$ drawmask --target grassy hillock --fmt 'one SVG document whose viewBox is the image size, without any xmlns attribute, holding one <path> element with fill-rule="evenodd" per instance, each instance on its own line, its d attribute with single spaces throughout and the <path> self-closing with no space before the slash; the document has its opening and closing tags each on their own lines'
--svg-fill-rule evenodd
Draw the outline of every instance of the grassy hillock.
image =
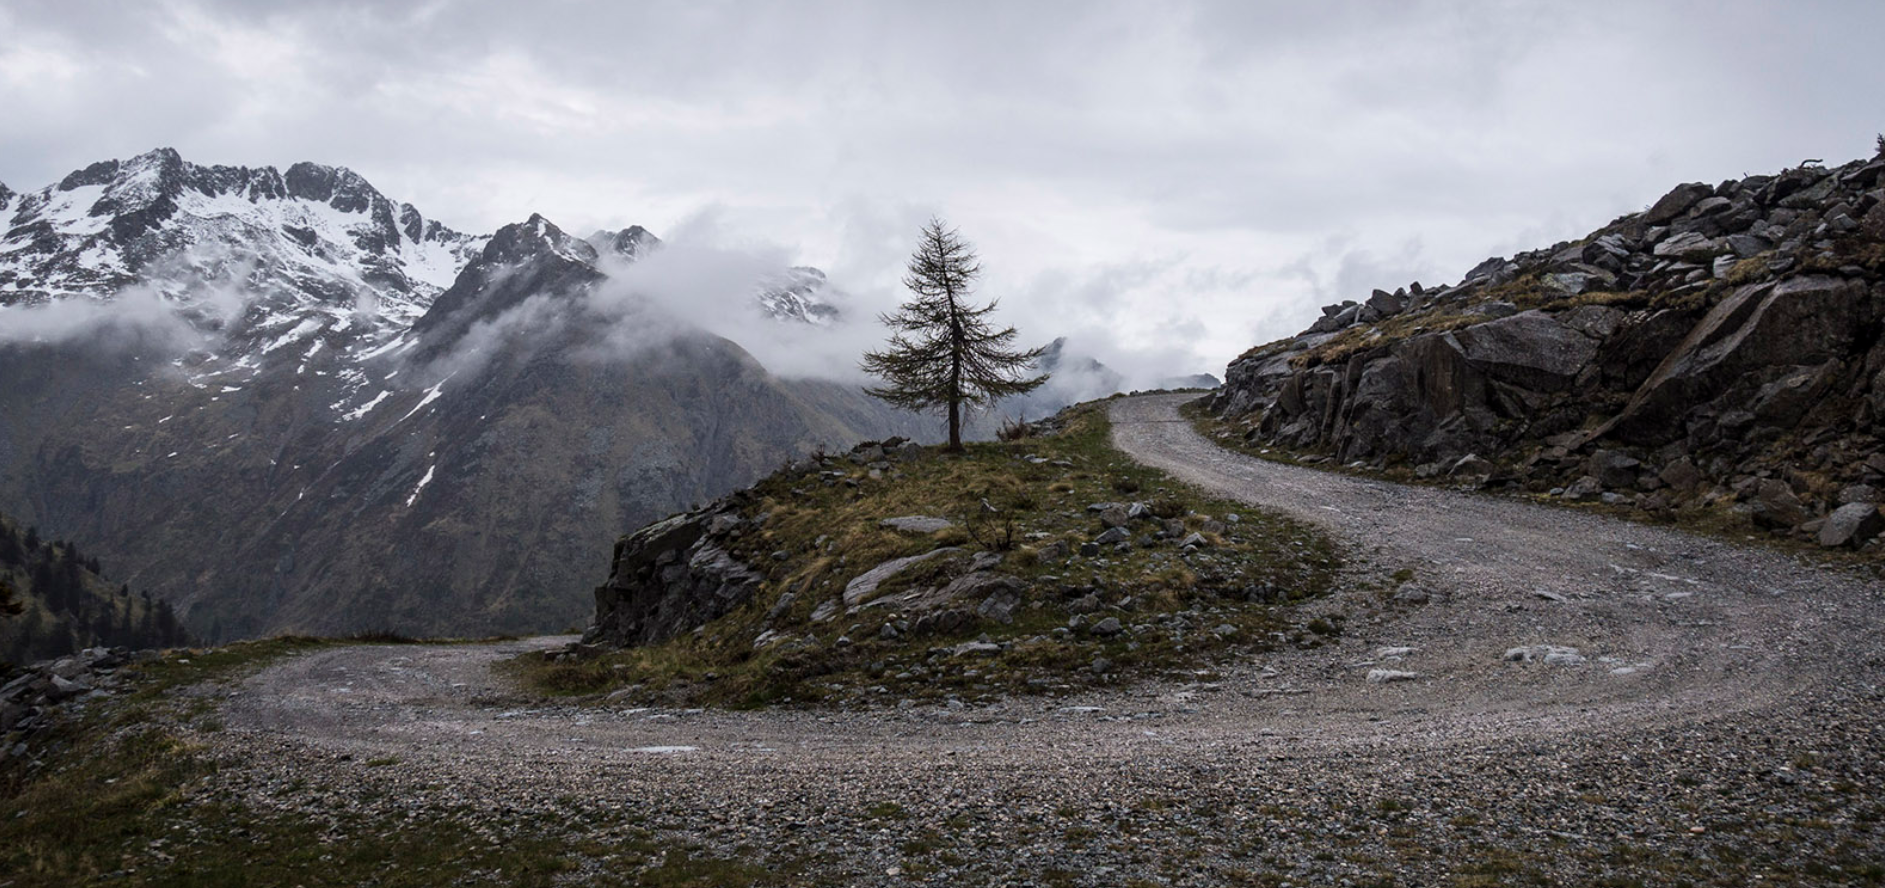
<svg viewBox="0 0 1885 888">
<path fill-rule="evenodd" d="M 972 445 L 961 456 L 933 453 L 889 464 L 833 457 L 778 472 L 732 498 L 743 527 L 729 545 L 736 558 L 766 575 L 761 591 L 741 607 L 694 632 L 660 644 L 604 653 L 531 654 L 514 665 L 539 690 L 656 703 L 707 703 L 738 706 L 822 702 L 892 705 L 904 700 L 981 699 L 1004 693 L 1055 693 L 1149 676 L 1207 669 L 1215 662 L 1285 645 L 1312 645 L 1339 628 L 1324 622 L 1298 626 L 1290 604 L 1328 592 L 1341 561 L 1332 542 L 1305 524 L 1214 498 L 1132 461 L 1111 448 L 1104 404 L 1088 404 L 1059 416 L 1056 432 Z M 1018 597 L 1004 619 L 978 610 L 978 600 L 936 602 L 939 589 L 975 570 L 1017 581 Z M 956 548 L 885 580 L 872 601 L 842 609 L 835 604 L 850 581 L 888 560 Z M 1141 504 L 1141 516 L 1127 523 L 1129 542 L 1091 545 L 1104 530 L 1095 503 Z M 915 515 L 949 519 L 951 526 L 922 535 L 882 526 L 885 519 Z"/>
</svg>

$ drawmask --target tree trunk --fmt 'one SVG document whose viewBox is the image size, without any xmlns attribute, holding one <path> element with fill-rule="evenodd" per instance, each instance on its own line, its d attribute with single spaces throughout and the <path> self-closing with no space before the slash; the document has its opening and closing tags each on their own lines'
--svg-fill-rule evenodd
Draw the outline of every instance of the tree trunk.
<svg viewBox="0 0 1885 888">
<path fill-rule="evenodd" d="M 949 440 L 947 451 L 960 453 L 963 449 L 960 436 L 960 404 L 963 397 L 962 369 L 965 334 L 957 309 L 953 289 L 949 294 L 952 346 L 948 399 L 949 421 Z"/>
</svg>

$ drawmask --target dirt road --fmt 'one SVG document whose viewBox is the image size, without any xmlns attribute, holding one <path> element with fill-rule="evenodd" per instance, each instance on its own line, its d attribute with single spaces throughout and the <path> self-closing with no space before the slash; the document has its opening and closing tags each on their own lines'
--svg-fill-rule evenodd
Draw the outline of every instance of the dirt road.
<svg viewBox="0 0 1885 888">
<path fill-rule="evenodd" d="M 583 812 L 632 808 L 658 828 L 725 852 L 815 863 L 844 882 L 966 884 L 1066 880 L 1072 884 L 1220 884 L 1241 878 L 1298 883 L 1434 883 L 1493 864 L 1577 883 L 1617 873 L 1788 877 L 1812 860 L 1880 859 L 1881 766 L 1885 607 L 1876 583 L 1759 550 L 1507 499 L 1380 483 L 1255 460 L 1214 447 L 1176 417 L 1179 396 L 1147 396 L 1114 402 L 1114 444 L 1137 459 L 1220 494 L 1322 523 L 1384 574 L 1408 567 L 1433 598 L 1426 604 L 1385 603 L 1377 590 L 1353 589 L 1317 606 L 1350 615 L 1339 644 L 1242 663 L 1211 683 L 1163 684 L 1075 698 L 851 712 L 639 710 L 545 704 L 522 699 L 490 671 L 492 663 L 563 638 L 490 645 L 358 647 L 323 651 L 269 667 L 230 695 L 216 742 L 232 763 L 230 790 L 260 798 L 289 777 L 323 781 L 322 806 L 391 797 L 421 809 L 530 811 L 581 826 Z M 1692 854 L 1730 826 L 1734 854 Z M 1794 824 L 1806 818 L 1828 826 L 1804 836 Z"/>
</svg>

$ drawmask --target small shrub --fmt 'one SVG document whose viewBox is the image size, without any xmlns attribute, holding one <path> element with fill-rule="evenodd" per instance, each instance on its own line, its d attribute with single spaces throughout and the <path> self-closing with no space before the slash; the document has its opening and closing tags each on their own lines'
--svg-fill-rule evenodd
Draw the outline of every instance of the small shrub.
<svg viewBox="0 0 1885 888">
<path fill-rule="evenodd" d="M 968 510 L 963 516 L 962 526 L 970 538 L 986 550 L 998 552 L 1006 552 L 1014 549 L 1017 530 L 1014 509 L 992 511 L 988 508 L 976 507 Z"/>
<path fill-rule="evenodd" d="M 1150 503 L 1149 507 L 1154 515 L 1162 519 L 1173 519 L 1182 517 L 1188 511 L 1183 503 L 1172 497 L 1161 497 Z"/>
<path fill-rule="evenodd" d="M 1008 417 L 1003 420 L 997 431 L 998 440 L 1008 442 L 1034 437 L 1036 433 L 1032 425 L 1018 417 Z"/>
<path fill-rule="evenodd" d="M 1136 479 L 1129 477 L 1123 476 L 1114 479 L 1112 483 L 1112 489 L 1116 492 L 1127 495 L 1139 492 L 1141 488 L 1139 483 Z"/>
<path fill-rule="evenodd" d="M 357 632 L 347 638 L 351 641 L 374 644 L 415 644 L 420 643 L 418 639 L 395 631 L 383 630 L 370 630 Z"/>
</svg>

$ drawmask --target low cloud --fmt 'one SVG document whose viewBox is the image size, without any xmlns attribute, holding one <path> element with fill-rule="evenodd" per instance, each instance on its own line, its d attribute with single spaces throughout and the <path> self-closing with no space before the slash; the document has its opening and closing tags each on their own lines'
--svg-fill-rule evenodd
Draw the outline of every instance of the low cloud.
<svg viewBox="0 0 1885 888">
<path fill-rule="evenodd" d="M 737 343 L 774 374 L 788 378 L 814 378 L 846 382 L 866 381 L 857 364 L 865 350 L 883 345 L 884 332 L 875 315 L 895 305 L 880 294 L 851 292 L 835 279 L 816 295 L 840 311 L 837 320 L 816 325 L 772 318 L 761 308 L 756 298 L 760 286 L 789 268 L 790 253 L 779 245 L 732 241 L 709 215 L 692 220 L 673 233 L 659 249 L 633 262 L 603 261 L 602 268 L 610 276 L 588 295 L 583 309 L 602 323 L 600 338 L 584 351 L 586 357 L 627 355 L 692 330 L 701 330 Z"/>
<path fill-rule="evenodd" d="M 214 348 L 225 328 L 241 314 L 251 298 L 245 283 L 254 269 L 250 263 L 234 261 L 222 250 L 183 251 L 146 268 L 146 280 L 166 282 L 162 287 L 150 282 L 125 287 L 109 298 L 67 297 L 40 303 L 0 307 L 0 345 L 83 345 L 113 351 L 146 351 L 173 354 Z"/>
<path fill-rule="evenodd" d="M 205 334 L 183 316 L 176 305 L 154 291 L 141 289 L 123 293 L 109 301 L 86 298 L 67 298 L 39 304 L 0 307 L 0 344 L 68 345 L 83 344 L 119 349 L 189 350 L 202 344 Z"/>
</svg>

